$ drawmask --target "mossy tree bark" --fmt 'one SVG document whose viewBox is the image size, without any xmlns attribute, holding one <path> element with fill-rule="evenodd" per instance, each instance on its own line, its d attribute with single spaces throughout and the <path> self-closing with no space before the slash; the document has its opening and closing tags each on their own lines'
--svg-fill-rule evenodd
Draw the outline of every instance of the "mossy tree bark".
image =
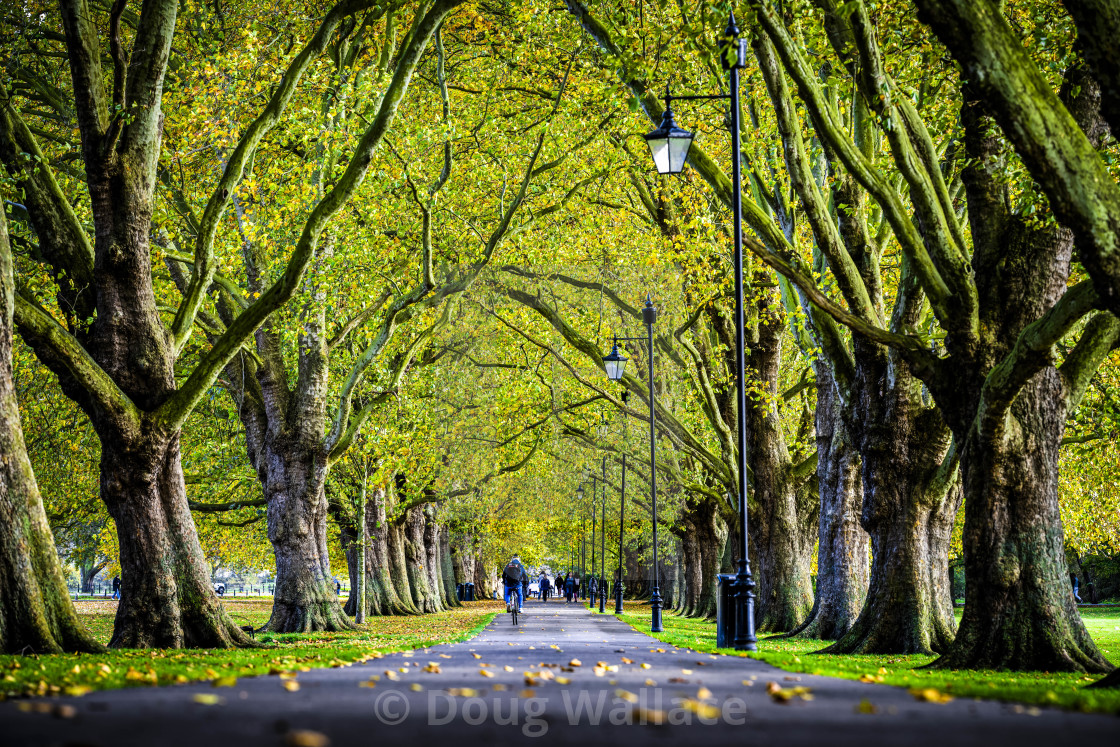
<svg viewBox="0 0 1120 747">
<path fill-rule="evenodd" d="M 749 507 L 753 573 L 756 580 L 756 628 L 759 633 L 792 631 L 805 621 L 813 607 L 813 592 L 810 573 L 817 506 L 803 475 L 799 475 L 787 447 L 776 403 L 780 400 L 778 374 L 781 361 L 781 340 L 786 328 L 783 306 L 767 293 L 761 291 L 748 324 L 747 376 L 750 384 L 763 390 L 760 394 L 748 397 L 746 420 L 748 463 L 752 472 L 750 480 L 753 490 Z"/>
<path fill-rule="evenodd" d="M 1095 292 L 1086 284 L 1068 289 L 1075 232 L 1059 225 L 1031 223 L 1008 209 L 1007 183 L 1001 179 L 1005 144 L 995 136 L 990 102 L 969 88 L 970 95 L 961 111 L 970 166 L 964 172 L 972 227 L 981 327 L 988 334 L 984 345 L 962 348 L 963 374 L 949 391 L 938 392 L 963 448 L 962 467 L 965 502 L 964 551 L 966 579 L 965 609 L 956 641 L 935 666 L 1106 672 L 1112 668 L 1091 639 L 1076 609 L 1068 579 L 1058 501 L 1058 453 L 1069 412 L 1075 407 L 1101 361 L 1120 339 L 1120 322 L 1108 312 L 1091 317 L 1076 345 L 1057 367 L 1049 348 L 1092 308 Z M 1099 87 L 1084 68 L 1074 66 L 1067 70 L 1061 93 L 1071 114 L 1096 146 L 1103 142 Z"/>
<path fill-rule="evenodd" d="M 817 389 L 816 425 L 818 492 L 820 499 L 817 584 L 813 608 L 805 622 L 789 634 L 812 639 L 835 640 L 844 635 L 856 621 L 862 608 L 869 582 L 868 536 L 860 523 L 862 496 L 861 459 L 848 423 L 852 413 L 845 412 L 828 364 L 816 365 Z"/>
<path fill-rule="evenodd" d="M 868 593 L 858 619 L 825 653 L 929 654 L 944 651 L 953 639 L 955 624 L 947 580 L 949 534 L 956 511 L 955 464 L 946 463 L 950 434 L 938 411 L 921 402 L 921 385 L 909 373 L 905 364 L 892 358 L 888 350 L 857 339 L 858 407 L 863 423 L 856 431 L 862 462 L 863 499 L 860 522 L 871 538 L 873 556 Z"/>
<path fill-rule="evenodd" d="M 716 610 L 715 576 L 720 570 L 720 564 L 728 529 L 716 502 L 709 497 L 702 496 L 687 501 L 679 520 L 678 536 L 682 544 L 681 570 L 685 579 L 683 592 L 674 601 L 681 614 L 691 617 L 713 617 Z"/>
<path fill-rule="evenodd" d="M 14 291 L 12 262 L 5 211 L 0 208 L 0 587 L 4 590 L 0 597 L 0 653 L 41 654 L 67 652 L 98 652 L 104 649 L 80 624 L 70 597 L 24 442 L 12 370 L 12 346 Z"/>
</svg>

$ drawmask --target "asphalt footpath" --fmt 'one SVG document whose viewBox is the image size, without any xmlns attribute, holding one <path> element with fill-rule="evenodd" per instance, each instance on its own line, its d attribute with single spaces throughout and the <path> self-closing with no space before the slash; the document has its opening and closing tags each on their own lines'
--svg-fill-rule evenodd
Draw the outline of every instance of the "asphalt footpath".
<svg viewBox="0 0 1120 747">
<path fill-rule="evenodd" d="M 23 745 L 119 745 L 215 747 L 369 745 L 396 747 L 495 745 L 522 743 L 569 745 L 716 745 L 815 746 L 926 745 L 939 747 L 1120 746 L 1120 718 L 967 699 L 918 699 L 904 688 L 786 672 L 751 659 L 703 654 L 664 644 L 607 615 L 594 614 L 581 604 L 528 602 L 517 626 L 503 613 L 473 640 L 392 655 L 346 667 L 301 672 L 292 680 L 276 675 L 239 679 L 234 687 L 215 688 L 205 683 L 99 692 L 80 697 L 0 702 L 0 747 Z"/>
</svg>

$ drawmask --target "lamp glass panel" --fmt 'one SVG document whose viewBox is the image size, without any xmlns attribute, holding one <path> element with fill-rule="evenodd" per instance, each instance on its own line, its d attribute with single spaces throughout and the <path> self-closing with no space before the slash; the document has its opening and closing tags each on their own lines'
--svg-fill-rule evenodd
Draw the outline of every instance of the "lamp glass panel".
<svg viewBox="0 0 1120 747">
<path fill-rule="evenodd" d="M 625 363 L 625 359 L 620 360 L 611 360 L 605 361 L 605 368 L 609 379 L 613 381 L 620 381 L 623 377 Z"/>
<path fill-rule="evenodd" d="M 647 140 L 656 169 L 659 174 L 669 174 L 671 165 L 670 160 L 670 137 L 650 139 Z"/>
<path fill-rule="evenodd" d="M 682 173 L 686 159 L 692 143 L 692 137 L 676 137 L 668 139 L 668 147 L 669 173 Z"/>
</svg>

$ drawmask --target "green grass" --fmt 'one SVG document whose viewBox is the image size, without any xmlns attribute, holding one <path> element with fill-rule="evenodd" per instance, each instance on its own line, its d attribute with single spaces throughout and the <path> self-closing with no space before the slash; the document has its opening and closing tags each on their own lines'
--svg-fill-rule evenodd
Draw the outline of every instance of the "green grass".
<svg viewBox="0 0 1120 747">
<path fill-rule="evenodd" d="M 1091 690 L 1084 686 L 1101 677 L 1066 673 L 951 670 L 921 669 L 936 657 L 916 655 L 837 655 L 812 653 L 828 645 L 827 641 L 768 637 L 759 640 L 759 651 L 749 655 L 788 671 L 871 681 L 907 687 L 916 691 L 931 689 L 950 696 L 981 698 L 1035 705 L 1055 706 L 1088 712 L 1120 714 L 1120 690 Z M 663 621 L 664 633 L 650 635 L 667 643 L 700 652 L 742 656 L 748 655 L 728 648 L 715 648 L 715 623 L 665 614 Z M 1120 609 L 1089 609 L 1081 611 L 1086 626 L 1100 649 L 1113 662 L 1120 662 Z M 624 613 L 620 618 L 643 632 L 649 631 L 649 614 Z"/>
<path fill-rule="evenodd" d="M 94 690 L 211 680 L 218 686 L 233 684 L 237 677 L 284 672 L 306 671 L 312 668 L 339 667 L 376 658 L 387 653 L 467 640 L 482 630 L 502 606 L 498 601 L 483 601 L 441 613 L 408 617 L 373 617 L 353 631 L 334 633 L 285 634 L 260 634 L 257 639 L 266 646 L 252 649 L 172 650 L 115 650 L 104 654 L 18 655 L 0 656 L 0 698 L 34 695 L 79 694 Z M 110 600 L 76 602 L 79 615 L 89 631 L 105 644 L 111 636 L 117 602 Z M 272 598 L 225 599 L 224 606 L 238 623 L 259 626 L 268 621 Z"/>
</svg>

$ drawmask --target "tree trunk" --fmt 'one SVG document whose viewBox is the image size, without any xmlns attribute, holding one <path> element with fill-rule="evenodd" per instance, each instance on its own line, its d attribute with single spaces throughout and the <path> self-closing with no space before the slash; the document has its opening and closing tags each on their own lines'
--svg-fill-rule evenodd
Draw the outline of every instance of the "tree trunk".
<svg viewBox="0 0 1120 747">
<path fill-rule="evenodd" d="M 439 550 L 440 570 L 444 593 L 444 604 L 448 609 L 461 606 L 458 596 L 457 579 L 451 552 L 449 527 L 441 526 L 439 533 Z"/>
<path fill-rule="evenodd" d="M 101 494 L 117 527 L 121 568 L 121 594 L 110 646 L 117 648 L 217 648 L 251 643 L 224 611 L 213 589 L 186 498 L 178 435 L 141 434 L 131 443 L 102 437 Z"/>
<path fill-rule="evenodd" d="M 404 520 L 405 539 L 404 548 L 407 574 L 412 595 L 412 600 L 418 611 L 425 613 L 439 611 L 438 598 L 435 590 L 430 584 L 426 565 L 427 557 L 424 541 L 425 521 L 423 510 L 419 507 L 413 507 L 407 511 Z"/>
<path fill-rule="evenodd" d="M 358 593 L 358 584 L 353 580 L 357 578 L 359 564 L 357 548 L 358 540 L 358 530 L 355 523 L 347 520 L 338 513 L 332 513 L 339 527 L 340 545 L 346 559 L 348 573 L 351 580 L 349 593 L 343 607 L 344 613 L 349 616 L 356 617 Z"/>
<path fill-rule="evenodd" d="M 813 593 L 810 575 L 812 544 L 812 531 L 806 527 L 799 514 L 797 507 L 798 500 L 791 485 L 783 480 L 775 486 L 779 490 L 765 490 L 760 497 L 759 509 L 754 512 L 750 526 L 755 557 L 752 563 L 753 576 L 756 581 L 757 606 L 756 629 L 759 633 L 791 631 L 807 618 L 813 606 Z"/>
<path fill-rule="evenodd" d="M 758 299 L 755 338 L 748 341 L 747 376 L 766 391 L 762 396 L 748 399 L 746 421 L 748 463 L 752 472 L 753 492 L 749 517 L 750 544 L 755 556 L 752 566 L 757 598 L 756 628 L 758 632 L 786 632 L 794 629 L 807 618 L 813 606 L 813 593 L 810 575 L 814 517 L 805 496 L 799 496 L 791 471 L 792 465 L 775 403 L 778 398 L 778 376 L 781 358 L 781 341 L 785 331 L 781 304 L 764 294 Z"/>
<path fill-rule="evenodd" d="M 684 592 L 678 601 L 676 611 L 680 614 L 686 616 L 693 616 L 695 610 L 699 609 L 700 605 L 698 594 L 702 587 L 702 569 L 701 554 L 693 523 L 689 520 L 689 516 L 686 511 L 679 520 L 683 532 L 680 536 L 682 547 L 682 574 L 684 578 Z"/>
<path fill-rule="evenodd" d="M 1067 574 L 1058 499 L 1058 453 L 1066 418 L 1064 388 L 1056 369 L 1051 366 L 1033 378 L 1013 403 L 1005 432 L 990 438 L 974 434 L 962 457 L 963 482 L 966 495 L 964 549 L 967 584 L 965 610 L 954 646 L 936 663 L 938 667 L 1100 672 L 1113 669 L 1090 637 L 1078 613 Z"/>
<path fill-rule="evenodd" d="M 991 401 L 989 386 L 996 365 L 1019 350 L 1022 332 L 1056 305 L 1067 291 L 1074 243 L 1072 231 L 1051 223 L 1036 224 L 1010 212 L 1001 160 L 1005 143 L 998 139 L 986 113 L 992 102 L 972 95 L 961 108 L 969 166 L 962 174 L 968 196 L 979 302 L 979 324 L 986 334 L 985 344 L 962 348 L 963 374 L 943 396 L 958 441 L 964 444 L 961 465 L 966 502 L 963 542 L 966 579 L 965 609 L 957 639 L 935 666 L 1024 670 L 1107 672 L 1112 668 L 1090 637 L 1077 610 L 1068 579 L 1058 501 L 1058 456 L 1075 382 L 1091 377 L 1116 341 L 1116 319 L 1110 315 L 1088 322 L 1075 349 L 1067 355 L 1061 371 L 1055 368 L 1050 351 L 1032 362 L 1036 373 L 1017 391 Z M 1099 148 L 1107 131 L 1100 124 L 1100 88 L 1080 65 L 1068 67 L 1061 94 L 1069 111 Z"/>
<path fill-rule="evenodd" d="M 355 601 L 355 608 L 354 613 L 355 623 L 360 624 L 365 622 L 369 606 L 367 577 L 369 541 L 368 520 L 367 516 L 368 508 L 368 495 L 367 490 L 368 468 L 363 457 L 363 479 L 357 515 L 359 527 L 354 565 L 359 572 L 350 575 L 351 596 Z M 356 596 L 354 590 L 357 586 Z"/>
<path fill-rule="evenodd" d="M 390 564 L 390 579 L 402 604 L 410 614 L 417 614 L 423 611 L 416 605 L 412 586 L 412 575 L 409 570 L 409 565 L 407 557 L 407 534 L 405 524 L 406 517 L 401 516 L 388 526 L 388 532 L 387 536 Z"/>
<path fill-rule="evenodd" d="M 905 365 L 874 344 L 857 338 L 854 347 L 857 362 L 855 412 L 859 413 L 860 422 L 850 424 L 857 438 L 862 460 L 863 503 L 860 523 L 871 536 L 873 555 L 869 587 L 861 613 L 849 631 L 824 651 L 829 653 L 928 654 L 944 651 L 953 639 L 955 625 L 948 579 L 949 535 L 960 497 L 953 480 L 938 483 L 949 446 L 949 432 L 938 411 L 922 404 L 920 387 Z"/>
<path fill-rule="evenodd" d="M 324 490 L 325 474 L 325 459 L 316 448 L 303 448 L 284 437 L 270 434 L 263 456 L 264 493 L 268 500 L 268 536 L 276 555 L 276 572 L 272 614 L 265 628 L 279 633 L 349 630 L 353 627 L 338 601 L 326 551 L 327 502 Z"/>
<path fill-rule="evenodd" d="M 40 495 L 24 442 L 12 372 L 12 350 L 13 284 L 11 254 L 4 210 L 0 208 L 0 370 L 0 590 L 0 653 L 58 653 L 63 651 L 96 652 L 104 650 L 81 625 L 68 592 Z"/>
<path fill-rule="evenodd" d="M 80 578 L 80 591 L 84 594 L 93 594 L 93 580 L 100 571 L 105 567 L 105 563 L 97 563 L 99 564 L 83 565 L 79 566 Z"/>
<path fill-rule="evenodd" d="M 843 406 L 827 365 L 817 365 L 817 394 L 816 427 L 818 491 L 820 498 L 817 587 L 814 605 L 808 619 L 789 635 L 835 641 L 847 632 L 858 617 L 866 595 L 869 577 L 868 536 L 859 523 L 862 498 L 861 464 L 855 442 L 840 411 Z"/>
<path fill-rule="evenodd" d="M 443 587 L 442 570 L 442 563 L 440 557 L 440 528 L 434 519 L 434 509 L 430 504 L 422 507 L 421 512 L 423 520 L 423 554 L 425 577 L 428 587 L 431 591 L 435 611 L 440 611 L 445 608 L 445 591 Z"/>
</svg>

